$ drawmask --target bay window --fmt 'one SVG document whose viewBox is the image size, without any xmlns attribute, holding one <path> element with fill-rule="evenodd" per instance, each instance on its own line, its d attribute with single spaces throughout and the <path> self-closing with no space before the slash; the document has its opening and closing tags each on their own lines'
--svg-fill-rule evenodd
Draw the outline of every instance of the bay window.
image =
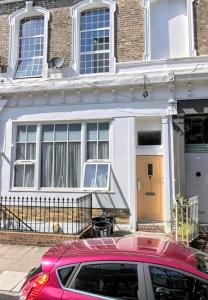
<svg viewBox="0 0 208 300">
<path fill-rule="evenodd" d="M 33 125 L 16 125 L 16 141 L 14 167 L 14 171 L 13 188 L 21 188 L 62 189 L 80 189 L 82 188 L 104 190 L 108 189 L 109 185 L 110 168 L 109 157 L 109 122 L 99 122 L 93 123 L 82 122 L 78 123 L 53 123 Z M 84 135 L 87 139 L 83 139 Z M 83 181 L 81 184 L 81 177 Z M 81 173 L 83 170 L 83 176 Z"/>
</svg>

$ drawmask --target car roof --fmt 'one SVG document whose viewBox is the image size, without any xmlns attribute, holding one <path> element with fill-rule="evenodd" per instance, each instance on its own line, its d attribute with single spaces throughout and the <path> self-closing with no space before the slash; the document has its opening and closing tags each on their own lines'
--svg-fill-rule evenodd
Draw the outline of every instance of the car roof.
<svg viewBox="0 0 208 300">
<path fill-rule="evenodd" d="M 124 260 L 148 262 L 166 264 L 170 266 L 179 265 L 185 265 L 196 269 L 196 259 L 191 250 L 180 243 L 175 242 L 167 238 L 160 238 L 136 236 L 130 236 L 126 237 L 113 237 L 107 238 L 85 239 L 66 242 L 59 244 L 52 248 L 44 255 L 43 260 L 48 261 L 52 260 L 57 261 L 59 256 L 61 259 L 59 264 L 73 263 L 102 260 Z"/>
</svg>

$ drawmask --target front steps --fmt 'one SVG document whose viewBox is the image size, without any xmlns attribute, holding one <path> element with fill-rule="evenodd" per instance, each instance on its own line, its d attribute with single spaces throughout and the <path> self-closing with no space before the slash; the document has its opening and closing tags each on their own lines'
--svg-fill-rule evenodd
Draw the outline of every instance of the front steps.
<svg viewBox="0 0 208 300">
<path fill-rule="evenodd" d="M 137 224 L 137 231 L 149 232 L 158 233 L 164 233 L 165 231 L 164 224 L 163 222 L 153 221 L 138 221 Z"/>
</svg>

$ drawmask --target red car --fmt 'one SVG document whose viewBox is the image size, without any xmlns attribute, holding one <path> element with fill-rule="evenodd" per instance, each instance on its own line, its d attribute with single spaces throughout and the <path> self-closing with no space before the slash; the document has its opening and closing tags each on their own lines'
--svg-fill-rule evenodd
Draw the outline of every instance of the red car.
<svg viewBox="0 0 208 300">
<path fill-rule="evenodd" d="M 29 273 L 28 277 L 22 289 L 19 300 L 70 300 L 116 299 L 137 300 L 203 300 L 208 299 L 208 256 L 201 252 L 188 248 L 181 244 L 165 239 L 138 237 L 110 238 L 88 239 L 62 243 L 52 248 L 43 256 L 41 266 Z"/>
</svg>

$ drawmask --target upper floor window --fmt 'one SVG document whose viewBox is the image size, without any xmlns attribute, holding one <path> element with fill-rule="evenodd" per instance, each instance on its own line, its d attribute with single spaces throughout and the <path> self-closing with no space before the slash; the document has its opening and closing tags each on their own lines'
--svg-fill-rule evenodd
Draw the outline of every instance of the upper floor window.
<svg viewBox="0 0 208 300">
<path fill-rule="evenodd" d="M 18 60 L 16 69 L 15 78 L 32 77 L 42 76 L 43 60 L 44 34 L 44 16 L 37 16 L 39 17 L 26 18 L 20 21 L 19 42 Z"/>
<path fill-rule="evenodd" d="M 14 78 L 47 77 L 47 55 L 48 33 L 48 27 L 49 13 L 45 8 L 33 6 L 33 1 L 26 1 L 26 7 L 15 12 L 11 15 L 9 19 L 10 23 L 10 38 L 9 59 L 8 74 L 10 78 Z"/>
<path fill-rule="evenodd" d="M 96 1 L 86 0 L 78 3 L 72 9 L 72 14 L 73 26 L 72 30 L 73 36 L 72 62 L 72 66 L 78 74 L 90 74 L 99 73 L 114 72 L 115 65 L 114 48 L 114 15 L 116 6 L 114 0 L 100 0 Z"/>
<path fill-rule="evenodd" d="M 80 72 L 81 74 L 109 72 L 109 45 L 110 23 L 110 13 L 108 8 L 98 8 L 100 9 L 88 10 L 81 13 L 80 36 L 81 41 L 80 60 Z"/>
<path fill-rule="evenodd" d="M 150 60 L 170 59 L 195 56 L 196 52 L 194 46 L 194 38 L 193 5 L 193 0 L 188 1 L 186 0 L 159 0 L 155 1 L 147 0 L 145 2 L 145 59 Z"/>
</svg>

